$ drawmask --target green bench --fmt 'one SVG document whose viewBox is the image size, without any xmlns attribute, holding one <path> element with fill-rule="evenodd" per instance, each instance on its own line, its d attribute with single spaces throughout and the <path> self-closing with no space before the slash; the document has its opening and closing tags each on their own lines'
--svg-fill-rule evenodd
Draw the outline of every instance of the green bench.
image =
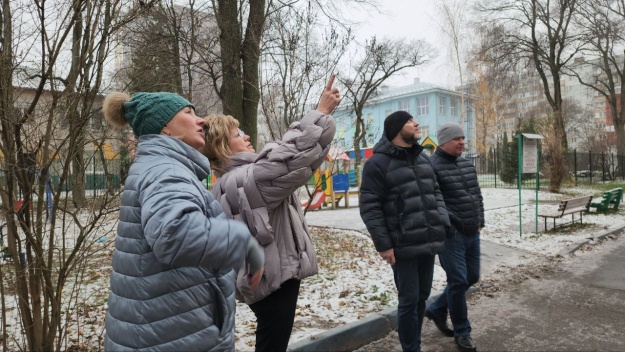
<svg viewBox="0 0 625 352">
<path fill-rule="evenodd" d="M 614 189 L 608 190 L 603 193 L 602 197 L 594 200 L 589 204 L 588 211 L 592 208 L 596 208 L 596 212 L 605 212 L 609 210 L 618 210 L 623 194 L 623 188 L 616 188 Z"/>
</svg>

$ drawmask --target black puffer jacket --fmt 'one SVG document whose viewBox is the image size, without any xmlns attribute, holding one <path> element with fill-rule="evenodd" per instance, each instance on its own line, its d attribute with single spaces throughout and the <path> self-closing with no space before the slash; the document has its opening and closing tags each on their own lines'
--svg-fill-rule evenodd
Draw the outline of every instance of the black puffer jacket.
<svg viewBox="0 0 625 352">
<path fill-rule="evenodd" d="M 457 231 L 467 235 L 472 235 L 476 233 L 480 227 L 484 227 L 484 214 L 483 199 L 478 181 L 475 167 L 469 160 L 461 156 L 457 157 L 437 148 L 431 160 L 442 193 L 448 210 L 451 223 Z"/>
<path fill-rule="evenodd" d="M 375 246 L 379 252 L 393 248 L 397 258 L 409 258 L 424 254 L 434 255 L 445 250 L 444 238 L 450 225 L 447 211 L 429 159 L 422 151 L 422 147 L 418 145 L 408 148 L 401 148 L 394 145 L 383 136 L 374 148 L 374 154 L 364 165 L 360 199 L 360 214 L 371 236 Z"/>
</svg>

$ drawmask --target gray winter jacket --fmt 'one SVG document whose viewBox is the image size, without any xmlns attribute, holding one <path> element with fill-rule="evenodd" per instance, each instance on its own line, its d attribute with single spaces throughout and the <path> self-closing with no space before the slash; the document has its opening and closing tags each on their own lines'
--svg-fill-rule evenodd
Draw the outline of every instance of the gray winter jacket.
<svg viewBox="0 0 625 352">
<path fill-rule="evenodd" d="M 206 178 L 209 172 L 209 163 L 203 155 L 178 139 L 162 135 L 147 135 L 140 137 L 135 161 L 130 168 L 122 196 L 120 216 L 112 263 L 113 269 L 110 282 L 109 309 L 106 319 L 105 349 L 109 351 L 145 350 L 182 351 L 234 351 L 235 281 L 234 269 L 242 266 L 246 253 L 247 242 L 252 238 L 244 224 L 227 219 L 218 203 L 199 180 Z"/>
<path fill-rule="evenodd" d="M 269 144 L 258 154 L 246 152 L 237 153 L 232 156 L 229 165 L 224 165 L 225 172 L 217 181 L 213 189 L 213 193 L 227 214 L 233 218 L 244 222 L 265 250 L 264 276 L 255 291 L 249 288 L 245 270 L 240 270 L 237 279 L 237 287 L 247 304 L 251 304 L 264 298 L 279 288 L 282 283 L 290 279 L 302 279 L 317 273 L 317 264 L 315 252 L 299 201 L 293 194 L 296 189 L 304 184 L 325 159 L 336 130 L 334 119 L 317 111 L 309 111 L 300 122 L 292 124 L 281 141 Z"/>
</svg>

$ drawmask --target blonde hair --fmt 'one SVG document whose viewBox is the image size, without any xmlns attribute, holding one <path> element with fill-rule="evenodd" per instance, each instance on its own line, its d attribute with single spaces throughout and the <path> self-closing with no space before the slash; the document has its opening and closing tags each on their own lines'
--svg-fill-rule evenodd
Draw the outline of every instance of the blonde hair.
<svg viewBox="0 0 625 352">
<path fill-rule="evenodd" d="M 214 114 L 204 117 L 205 125 L 205 145 L 198 150 L 208 158 L 211 163 L 211 168 L 222 174 L 225 166 L 229 161 L 232 153 L 229 147 L 229 137 L 233 127 L 239 127 L 239 123 L 232 115 Z"/>
</svg>

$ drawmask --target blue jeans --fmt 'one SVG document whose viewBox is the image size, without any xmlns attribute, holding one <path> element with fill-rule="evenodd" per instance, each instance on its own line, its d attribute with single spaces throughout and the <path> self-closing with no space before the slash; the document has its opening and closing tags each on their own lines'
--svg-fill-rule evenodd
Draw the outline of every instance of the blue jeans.
<svg viewBox="0 0 625 352">
<path fill-rule="evenodd" d="M 392 266 L 395 282 L 398 292 L 398 333 L 401 345 L 404 352 L 415 352 L 421 350 L 421 332 L 425 309 L 425 303 L 430 294 L 432 285 L 434 266 L 434 255 L 422 255 L 414 258 L 406 259 L 396 259 L 396 264 Z"/>
<path fill-rule="evenodd" d="M 447 284 L 443 292 L 427 309 L 440 316 L 447 316 L 447 310 L 449 310 L 454 332 L 456 336 L 469 336 L 471 332 L 471 327 L 467 315 L 466 292 L 470 286 L 474 284 L 479 280 L 480 272 L 480 236 L 479 232 L 474 235 L 469 236 L 456 232 L 453 236 L 445 238 L 446 251 L 439 254 L 440 263 L 446 273 L 447 279 Z"/>
</svg>

